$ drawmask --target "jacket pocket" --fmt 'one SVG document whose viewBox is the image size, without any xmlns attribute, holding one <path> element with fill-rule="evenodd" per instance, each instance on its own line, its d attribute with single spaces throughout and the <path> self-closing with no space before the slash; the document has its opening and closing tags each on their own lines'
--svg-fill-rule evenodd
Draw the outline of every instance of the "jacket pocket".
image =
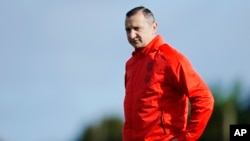
<svg viewBox="0 0 250 141">
<path fill-rule="evenodd" d="M 164 123 L 164 115 L 163 117 L 164 112 L 165 111 L 161 110 L 160 117 L 160 121 L 161 127 L 163 131 L 164 135 L 166 135 L 167 134 L 166 129 Z"/>
</svg>

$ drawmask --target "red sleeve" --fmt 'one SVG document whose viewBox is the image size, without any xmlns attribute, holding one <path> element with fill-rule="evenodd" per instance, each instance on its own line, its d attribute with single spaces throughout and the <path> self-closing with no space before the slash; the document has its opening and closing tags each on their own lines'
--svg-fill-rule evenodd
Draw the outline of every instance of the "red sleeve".
<svg viewBox="0 0 250 141">
<path fill-rule="evenodd" d="M 193 68 L 191 64 L 184 56 L 180 55 L 180 57 L 177 62 L 177 75 L 180 87 L 183 91 L 188 97 L 191 105 L 191 116 L 187 124 L 186 130 L 186 134 L 181 137 L 183 140 L 188 141 L 194 141 L 199 139 L 199 138 L 202 134 L 211 116 L 213 110 L 214 104 L 214 99 L 212 94 L 207 85 L 197 73 Z"/>
</svg>

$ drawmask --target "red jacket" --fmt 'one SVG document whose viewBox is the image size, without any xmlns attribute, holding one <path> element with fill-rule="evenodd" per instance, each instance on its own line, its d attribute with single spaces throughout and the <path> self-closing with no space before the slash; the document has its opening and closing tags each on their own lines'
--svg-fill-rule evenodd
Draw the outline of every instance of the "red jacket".
<svg viewBox="0 0 250 141">
<path fill-rule="evenodd" d="M 174 138 L 178 138 L 178 141 L 195 141 L 201 136 L 207 124 L 212 112 L 214 104 L 214 99 L 208 87 L 199 75 L 195 71 L 188 60 L 180 53 L 165 43 L 160 35 L 157 35 L 147 46 L 141 49 L 136 49 L 133 53 L 131 58 L 126 62 L 125 85 L 126 89 L 124 103 L 124 110 L 125 120 L 123 128 L 123 141 L 169 141 Z M 188 99 L 192 107 L 191 118 L 187 121 L 188 115 Z"/>
</svg>

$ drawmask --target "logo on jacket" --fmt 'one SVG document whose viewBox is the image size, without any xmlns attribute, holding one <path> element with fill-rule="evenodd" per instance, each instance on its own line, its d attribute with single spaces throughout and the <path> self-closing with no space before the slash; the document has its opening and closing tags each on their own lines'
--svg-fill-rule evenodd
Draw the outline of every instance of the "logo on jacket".
<svg viewBox="0 0 250 141">
<path fill-rule="evenodd" d="M 149 74 L 153 69 L 153 61 L 151 61 L 147 63 L 146 70 L 148 74 L 145 76 L 144 81 L 145 83 L 149 83 L 151 79 L 151 75 Z"/>
<path fill-rule="evenodd" d="M 147 63 L 147 69 L 146 67 L 147 71 L 147 72 L 151 72 L 153 69 L 153 62 L 152 61 Z"/>
</svg>

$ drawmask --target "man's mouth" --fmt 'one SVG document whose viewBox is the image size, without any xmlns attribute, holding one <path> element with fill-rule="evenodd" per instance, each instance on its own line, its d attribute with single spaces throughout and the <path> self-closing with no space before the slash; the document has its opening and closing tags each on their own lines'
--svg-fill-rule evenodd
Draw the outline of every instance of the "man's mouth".
<svg viewBox="0 0 250 141">
<path fill-rule="evenodd" d="M 137 40 L 132 40 L 133 45 L 134 44 L 137 44 L 141 41 Z"/>
</svg>

